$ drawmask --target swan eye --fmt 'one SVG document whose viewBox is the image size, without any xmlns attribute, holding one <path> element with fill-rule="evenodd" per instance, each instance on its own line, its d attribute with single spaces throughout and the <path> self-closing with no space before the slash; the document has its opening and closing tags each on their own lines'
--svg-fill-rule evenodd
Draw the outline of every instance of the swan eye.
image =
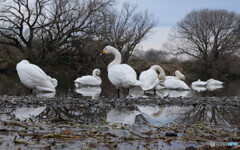
<svg viewBox="0 0 240 150">
<path fill-rule="evenodd" d="M 103 52 L 104 55 L 106 53 L 106 49 L 104 49 Z"/>
</svg>

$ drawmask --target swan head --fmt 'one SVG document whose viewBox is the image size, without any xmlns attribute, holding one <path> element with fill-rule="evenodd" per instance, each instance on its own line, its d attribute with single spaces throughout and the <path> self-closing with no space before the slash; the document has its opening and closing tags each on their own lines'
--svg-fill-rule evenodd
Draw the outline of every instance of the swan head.
<svg viewBox="0 0 240 150">
<path fill-rule="evenodd" d="M 165 79 L 165 75 L 163 74 L 159 74 L 158 76 L 159 80 L 164 80 Z"/>
<path fill-rule="evenodd" d="M 157 65 L 153 65 L 153 67 L 152 65 L 150 69 L 154 69 L 152 70 L 158 71 L 159 74 L 158 75 L 159 80 L 164 80 L 165 78 L 165 73 L 161 66 Z"/>
<path fill-rule="evenodd" d="M 103 54 L 108 54 L 116 52 L 114 51 L 119 51 L 117 49 L 111 46 L 106 46 L 103 51 Z"/>
<path fill-rule="evenodd" d="M 93 71 L 93 75 L 95 75 L 100 76 L 101 72 L 100 69 L 94 69 Z"/>
</svg>

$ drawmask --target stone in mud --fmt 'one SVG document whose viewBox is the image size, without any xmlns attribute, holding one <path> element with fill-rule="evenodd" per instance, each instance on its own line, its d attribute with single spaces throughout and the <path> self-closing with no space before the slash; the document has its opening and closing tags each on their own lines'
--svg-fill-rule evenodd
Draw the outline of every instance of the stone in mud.
<svg viewBox="0 0 240 150">
<path fill-rule="evenodd" d="M 167 136 L 177 136 L 177 133 L 172 132 L 168 132 L 164 135 Z"/>
</svg>

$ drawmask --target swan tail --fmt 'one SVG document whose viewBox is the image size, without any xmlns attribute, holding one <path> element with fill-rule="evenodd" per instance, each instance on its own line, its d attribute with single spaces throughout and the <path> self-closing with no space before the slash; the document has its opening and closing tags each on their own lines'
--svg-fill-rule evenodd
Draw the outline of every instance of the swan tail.
<svg viewBox="0 0 240 150">
<path fill-rule="evenodd" d="M 142 86 L 142 82 L 138 80 L 137 79 L 134 85 L 135 86 Z"/>
</svg>

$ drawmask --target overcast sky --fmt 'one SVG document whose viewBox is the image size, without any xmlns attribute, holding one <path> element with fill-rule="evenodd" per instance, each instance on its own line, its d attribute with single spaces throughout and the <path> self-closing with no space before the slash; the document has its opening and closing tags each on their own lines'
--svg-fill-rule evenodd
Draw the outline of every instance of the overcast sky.
<svg viewBox="0 0 240 150">
<path fill-rule="evenodd" d="M 122 3 L 126 2 L 137 5 L 139 11 L 144 11 L 146 10 L 151 14 L 158 20 L 158 24 L 157 25 L 153 30 L 153 34 L 149 36 L 147 40 L 141 42 L 141 48 L 145 50 L 152 48 L 157 49 L 161 49 L 162 43 L 167 40 L 168 34 L 171 28 L 179 21 L 184 18 L 187 14 L 193 10 L 198 10 L 206 8 L 213 9 L 225 9 L 229 11 L 234 11 L 240 14 L 240 0 L 117 0 L 115 1 L 119 4 L 117 5 L 122 5 Z"/>
</svg>

